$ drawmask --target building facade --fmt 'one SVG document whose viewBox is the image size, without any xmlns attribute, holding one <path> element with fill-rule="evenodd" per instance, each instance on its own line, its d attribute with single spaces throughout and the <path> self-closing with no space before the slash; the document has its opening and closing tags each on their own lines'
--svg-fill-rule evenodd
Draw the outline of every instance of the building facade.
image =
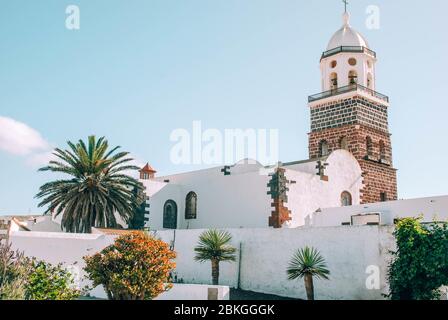
<svg viewBox="0 0 448 320">
<path fill-rule="evenodd" d="M 314 213 L 322 209 L 397 200 L 396 170 L 393 166 L 391 142 L 388 121 L 389 98 L 377 92 L 375 65 L 377 61 L 376 53 L 370 49 L 366 39 L 349 25 L 349 13 L 343 13 L 343 27 L 334 34 L 321 58 L 320 64 L 322 92 L 308 98 L 311 115 L 311 131 L 309 135 L 309 160 L 281 164 L 271 167 L 265 167 L 258 163 L 243 161 L 232 166 L 226 166 L 162 177 L 155 177 L 155 170 L 148 165 L 142 168 L 140 177 L 144 184 L 148 196 L 146 226 L 152 229 L 240 228 L 295 227 L 310 225 Z"/>
<path fill-rule="evenodd" d="M 298 227 L 307 224 L 313 213 L 320 208 L 336 207 L 361 204 L 362 170 L 353 155 L 344 150 L 337 150 L 323 158 L 281 164 L 274 166 L 266 167 L 254 161 L 244 160 L 232 166 L 224 166 L 172 175 L 141 180 L 145 187 L 148 198 L 147 207 L 146 225 L 150 230 L 173 229 L 234 228 L 265 228 Z"/>
</svg>

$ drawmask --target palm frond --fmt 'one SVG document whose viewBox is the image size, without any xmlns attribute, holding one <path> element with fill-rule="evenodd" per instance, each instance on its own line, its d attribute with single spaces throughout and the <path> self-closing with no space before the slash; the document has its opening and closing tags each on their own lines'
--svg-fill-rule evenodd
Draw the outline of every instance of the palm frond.
<svg viewBox="0 0 448 320">
<path fill-rule="evenodd" d="M 288 280 L 293 280 L 305 277 L 306 274 L 311 275 L 317 277 L 317 278 L 328 279 L 330 272 L 327 267 L 324 259 L 321 255 L 320 252 L 313 248 L 307 247 L 296 251 L 291 260 L 287 269 Z"/>
<path fill-rule="evenodd" d="M 56 215 L 63 214 L 62 221 L 62 227 L 69 232 L 89 232 L 92 226 L 105 227 L 116 227 L 116 213 L 127 223 L 144 200 L 143 185 L 137 180 L 121 172 L 132 170 L 136 170 L 140 168 L 127 164 L 134 159 L 128 158 L 129 152 L 116 152 L 120 147 L 116 147 L 108 151 L 108 142 L 103 136 L 97 140 L 94 136 L 89 136 L 86 144 L 81 139 L 75 144 L 68 141 L 68 150 L 55 149 L 53 154 L 60 160 L 50 161 L 48 165 L 39 169 L 39 171 L 47 171 L 69 175 L 71 179 L 51 181 L 42 185 L 35 197 L 41 199 L 39 207 L 47 206 L 46 213 L 52 212 Z"/>
<path fill-rule="evenodd" d="M 232 237 L 230 233 L 226 231 L 220 231 L 213 229 L 205 231 L 200 235 L 199 239 L 198 244 L 194 249 L 196 253 L 195 260 L 203 262 L 209 260 L 213 259 L 219 261 L 235 261 L 236 259 L 235 253 L 237 249 L 230 245 Z"/>
</svg>

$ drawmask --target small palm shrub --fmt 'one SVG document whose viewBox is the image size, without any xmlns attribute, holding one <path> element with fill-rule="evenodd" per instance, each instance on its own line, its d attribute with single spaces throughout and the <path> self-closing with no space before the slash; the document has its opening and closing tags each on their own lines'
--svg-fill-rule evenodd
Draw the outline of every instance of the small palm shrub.
<svg viewBox="0 0 448 320">
<path fill-rule="evenodd" d="M 330 270 L 328 270 L 324 259 L 321 255 L 317 250 L 313 248 L 306 247 L 298 250 L 293 256 L 291 260 L 287 269 L 288 280 L 304 279 L 307 296 L 307 300 L 314 300 L 314 290 L 313 277 L 325 279 L 329 279 Z"/>
<path fill-rule="evenodd" d="M 236 259 L 235 253 L 237 249 L 230 245 L 232 237 L 230 233 L 226 231 L 220 231 L 212 229 L 212 230 L 205 231 L 200 235 L 198 245 L 193 249 L 196 253 L 195 260 L 200 262 L 211 261 L 212 275 L 212 281 L 213 285 L 218 285 L 219 281 L 219 267 L 220 262 L 231 261 L 235 261 Z"/>
</svg>

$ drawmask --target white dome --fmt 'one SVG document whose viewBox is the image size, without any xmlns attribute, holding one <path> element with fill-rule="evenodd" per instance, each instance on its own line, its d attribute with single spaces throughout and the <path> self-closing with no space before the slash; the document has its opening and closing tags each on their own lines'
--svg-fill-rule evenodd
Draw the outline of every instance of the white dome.
<svg viewBox="0 0 448 320">
<path fill-rule="evenodd" d="M 356 46 L 369 48 L 368 42 L 360 33 L 355 30 L 350 26 L 349 21 L 350 16 L 348 13 L 344 13 L 343 18 L 344 24 L 341 29 L 336 32 L 331 39 L 327 47 L 327 51 L 338 47 L 345 46 Z"/>
</svg>

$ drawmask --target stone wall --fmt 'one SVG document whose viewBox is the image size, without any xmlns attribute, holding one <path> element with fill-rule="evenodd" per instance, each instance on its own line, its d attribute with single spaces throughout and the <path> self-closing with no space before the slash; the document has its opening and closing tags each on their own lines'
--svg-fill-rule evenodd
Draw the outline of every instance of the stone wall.
<svg viewBox="0 0 448 320">
<path fill-rule="evenodd" d="M 352 153 L 358 161 L 363 171 L 363 176 L 362 203 L 371 203 L 388 200 L 396 200 L 398 196 L 396 171 L 393 167 L 391 141 L 388 126 L 388 106 L 358 94 L 352 96 L 336 97 L 331 101 L 327 102 L 310 104 L 311 120 L 311 132 L 309 136 L 309 155 L 311 159 L 322 157 L 321 146 L 325 141 L 329 152 L 339 149 L 345 149 Z"/>
<path fill-rule="evenodd" d="M 350 98 L 341 99 L 317 105 L 311 107 L 311 130 L 316 131 L 343 126 L 344 125 L 359 124 L 371 127 L 377 130 L 388 131 L 388 111 L 386 106 L 377 103 L 360 96 L 355 96 Z"/>
</svg>

